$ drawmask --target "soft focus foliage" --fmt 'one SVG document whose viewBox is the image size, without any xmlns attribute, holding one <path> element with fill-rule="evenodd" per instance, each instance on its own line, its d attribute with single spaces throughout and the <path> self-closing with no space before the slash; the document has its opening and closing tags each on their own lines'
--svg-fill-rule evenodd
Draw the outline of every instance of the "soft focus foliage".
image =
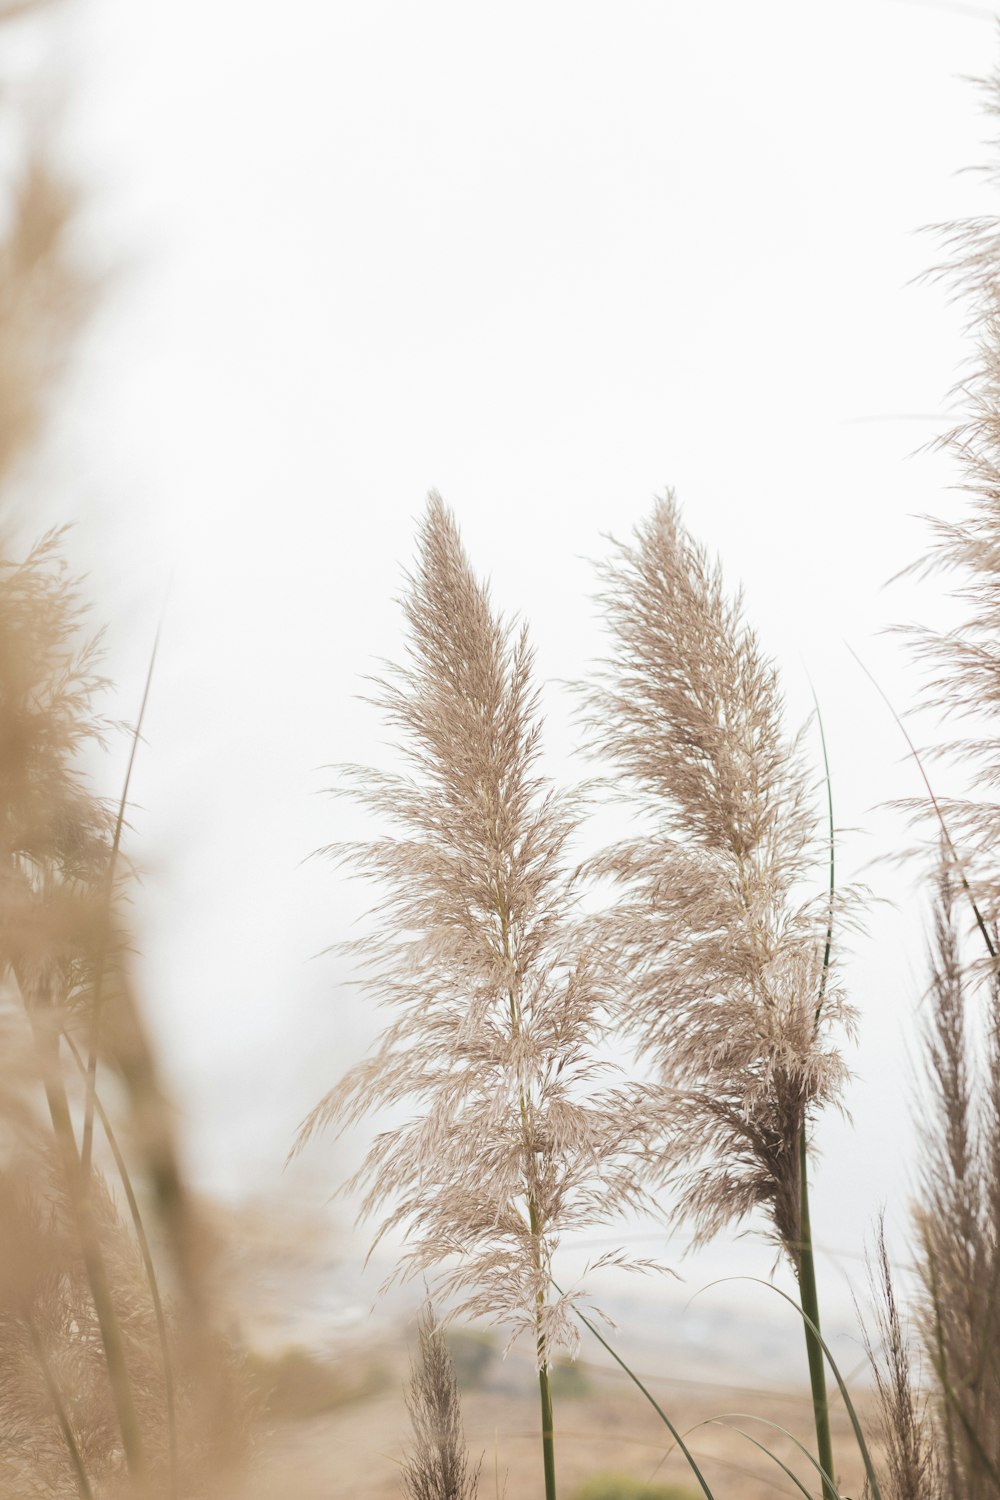
<svg viewBox="0 0 1000 1500">
<path fill-rule="evenodd" d="M 115 867 L 114 815 L 89 786 L 84 763 L 108 728 L 100 713 L 99 639 L 89 624 L 82 591 L 65 561 L 65 536 L 52 532 L 25 552 L 15 540 L 13 493 L 24 499 L 24 478 L 60 370 L 88 299 L 87 285 L 68 250 L 74 198 L 54 169 L 42 134 L 28 129 L 25 161 L 8 196 L 0 234 L 0 1056 L 0 1496 L 17 1497 L 202 1495 L 215 1487 L 242 1435 L 227 1359 L 206 1321 L 199 1236 L 174 1149 L 172 1127 L 129 981 Z M 100 1095 L 94 1105 L 119 1182 L 80 1159 L 80 1077 L 89 1048 L 101 1088 L 113 1077 L 130 1149 L 124 1152 Z M 138 1198 L 157 1223 L 164 1255 L 156 1268 Z M 3 25 L 42 7 L 16 3 L 0 9 Z M 101 1030 L 94 1024 L 99 995 L 103 997 Z"/>
<path fill-rule="evenodd" d="M 128 979 L 116 908 L 111 814 L 87 786 L 80 752 L 105 732 L 94 706 L 102 684 L 96 669 L 96 647 L 84 631 L 79 589 L 69 574 L 56 537 L 49 537 L 18 563 L 0 555 L 0 1011 L 5 1045 L 0 1084 L 0 1192 L 4 1200 L 0 1289 L 0 1478 L 17 1496 L 117 1493 L 127 1473 L 135 1495 L 202 1493 L 237 1432 L 224 1363 L 202 1318 L 197 1234 L 174 1151 L 170 1122 Z M 92 1021 L 99 991 L 103 995 L 100 1058 L 102 1083 L 115 1074 L 126 1105 L 133 1153 L 131 1174 L 100 1099 L 96 1102 L 134 1222 L 123 1219 L 104 1173 L 81 1163 L 76 1121 L 79 1067 L 95 1034 Z M 169 1250 L 160 1269 L 175 1296 L 162 1298 L 132 1183 L 132 1172 L 143 1185 Z"/>
<path fill-rule="evenodd" d="M 14 475 L 18 461 L 30 453 L 46 413 L 52 377 L 60 372 L 77 326 L 90 301 L 90 288 L 65 248 L 74 208 L 73 196 L 40 145 L 25 167 L 17 185 L 7 233 L 0 242 L 0 412 L 0 484 Z"/>
</svg>

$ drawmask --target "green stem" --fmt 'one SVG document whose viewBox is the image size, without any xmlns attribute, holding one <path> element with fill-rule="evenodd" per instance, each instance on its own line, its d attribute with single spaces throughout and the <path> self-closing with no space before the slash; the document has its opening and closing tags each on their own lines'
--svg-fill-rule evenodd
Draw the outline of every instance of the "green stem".
<svg viewBox="0 0 1000 1500">
<path fill-rule="evenodd" d="M 797 1263 L 802 1307 L 807 1319 L 803 1322 L 811 1384 L 819 1462 L 823 1475 L 824 1500 L 839 1500 L 832 1481 L 835 1474 L 823 1351 L 821 1344 L 818 1295 L 810 1213 L 806 1124 L 804 1119 L 799 1135 L 800 1202 L 800 1225 Z M 814 1033 L 818 1029 L 825 997 L 831 962 L 836 883 L 835 874 L 835 830 L 831 772 L 821 710 L 817 696 L 813 691 L 823 758 L 827 797 L 829 852 L 829 906 L 820 982 L 814 1015 Z"/>
<path fill-rule="evenodd" d="M 546 1500 L 556 1500 L 556 1490 L 553 1413 L 550 1379 L 547 1366 L 540 1366 L 539 1371 L 544 1476 Z"/>
<path fill-rule="evenodd" d="M 546 1500 L 556 1500 L 553 1408 L 548 1363 L 548 1349 L 542 1325 L 542 1316 L 545 1305 L 545 1290 L 540 1286 L 536 1298 L 536 1350 L 539 1378 L 544 1479 Z M 539 1222 L 535 1195 L 527 1171 L 529 1182 L 527 1197 L 530 1230 L 536 1267 L 541 1275 L 542 1266 Z M 533 1144 L 525 1090 L 521 1081 L 519 1092 L 522 1135 L 527 1163 L 532 1161 Z M 500 920 L 503 956 L 510 962 L 510 946 L 507 908 L 498 876 L 497 883 L 497 909 Z M 512 987 L 508 993 L 513 1038 L 517 1039 L 520 1033 L 521 1021 L 520 1008 Z"/>
<path fill-rule="evenodd" d="M 541 1427 L 545 1492 L 546 1500 L 556 1500 L 556 1489 L 554 1443 L 554 1417 L 548 1363 L 548 1350 L 542 1320 L 546 1299 L 544 1290 L 540 1288 L 536 1295 L 536 1354 L 538 1366 L 541 1410 Z M 535 1252 L 536 1264 L 541 1272 L 537 1211 L 534 1194 L 530 1192 L 528 1200 L 530 1226 Z"/>
<path fill-rule="evenodd" d="M 827 1477 L 835 1474 L 823 1351 L 819 1338 L 820 1318 L 809 1207 L 806 1133 L 804 1124 L 800 1134 L 800 1179 L 801 1183 L 800 1234 L 798 1250 L 799 1282 L 802 1308 L 807 1320 L 804 1324 L 818 1451 L 819 1464 Z M 837 1490 L 828 1479 L 823 1478 L 823 1500 L 838 1500 Z"/>
</svg>

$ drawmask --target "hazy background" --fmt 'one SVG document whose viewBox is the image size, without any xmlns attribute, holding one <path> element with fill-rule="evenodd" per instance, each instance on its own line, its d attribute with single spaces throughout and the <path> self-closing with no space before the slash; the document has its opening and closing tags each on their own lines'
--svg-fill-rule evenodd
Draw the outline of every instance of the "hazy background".
<svg viewBox="0 0 1000 1500">
<path fill-rule="evenodd" d="M 962 315 L 941 284 L 915 281 L 942 253 L 920 225 L 996 209 L 985 179 L 961 169 L 991 160 L 990 124 L 967 77 L 992 71 L 999 40 L 985 8 L 888 0 L 506 4 L 221 0 L 79 0 L 47 24 L 36 43 L 62 87 L 60 139 L 86 196 L 80 248 L 109 278 L 47 460 L 42 523 L 76 520 L 75 554 L 90 571 L 120 717 L 134 719 L 156 625 L 166 598 L 160 658 L 134 785 L 133 850 L 146 875 L 135 901 L 143 981 L 199 1184 L 231 1199 L 290 1188 L 281 1166 L 299 1120 L 371 1038 L 377 1022 L 323 948 L 345 935 L 366 896 L 309 852 L 357 827 L 357 814 L 320 796 L 330 761 L 392 761 L 371 711 L 354 698 L 375 657 L 400 653 L 399 582 L 427 490 L 434 485 L 457 511 L 474 564 L 492 577 L 496 602 L 529 618 L 547 695 L 549 768 L 578 776 L 565 679 L 584 675 L 601 645 L 589 596 L 605 531 L 624 537 L 667 484 L 676 487 L 692 531 L 718 552 L 783 673 L 793 722 L 810 712 L 810 675 L 822 704 L 832 760 L 844 879 L 862 870 L 880 898 L 849 969 L 862 1020 L 847 1122 L 822 1122 L 814 1215 L 832 1289 L 853 1277 L 875 1214 L 884 1203 L 902 1257 L 913 1150 L 911 1064 L 923 963 L 917 871 L 883 862 L 906 838 L 886 799 L 920 791 L 897 730 L 845 647 L 858 649 L 902 707 L 915 693 L 889 623 L 942 618 L 939 583 L 883 585 L 926 545 L 918 513 L 956 514 L 953 461 L 921 447 L 946 428 L 963 357 Z M 290 1181 L 321 1204 L 362 1145 L 314 1146 Z M 767 1273 L 772 1254 L 755 1240 L 721 1245 L 684 1269 L 692 1285 L 728 1269 Z M 120 741 L 103 773 L 116 789 L 128 747 Z"/>
</svg>

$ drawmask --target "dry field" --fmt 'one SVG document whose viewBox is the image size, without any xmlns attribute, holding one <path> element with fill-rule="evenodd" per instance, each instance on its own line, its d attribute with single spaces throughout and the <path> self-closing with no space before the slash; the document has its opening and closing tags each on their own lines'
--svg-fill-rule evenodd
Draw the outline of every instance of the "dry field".
<svg viewBox="0 0 1000 1500">
<path fill-rule="evenodd" d="M 276 1423 L 262 1439 L 249 1500 L 261 1500 L 281 1493 L 319 1500 L 400 1500 L 399 1463 L 411 1440 L 402 1394 L 407 1369 L 396 1346 L 382 1348 L 379 1359 L 384 1387 L 377 1395 L 347 1403 L 308 1419 Z M 556 1445 L 560 1492 L 571 1500 L 585 1481 L 609 1472 L 680 1486 L 685 1497 L 697 1495 L 682 1456 L 669 1452 L 664 1428 L 652 1409 L 627 1381 L 584 1361 L 586 1389 L 579 1396 L 561 1399 Z M 466 1434 L 472 1455 L 483 1457 L 480 1496 L 486 1500 L 505 1490 L 509 1500 L 534 1500 L 543 1493 L 538 1454 L 538 1400 L 529 1361 L 512 1353 L 507 1361 L 505 1387 L 520 1384 L 521 1390 L 491 1388 L 467 1392 L 462 1400 Z M 808 1392 L 755 1392 L 736 1386 L 652 1380 L 652 1389 L 683 1432 L 718 1413 L 740 1413 L 780 1424 L 808 1444 L 811 1416 Z M 690 1444 L 719 1500 L 764 1500 L 799 1493 L 790 1481 L 745 1438 L 727 1427 L 712 1425 L 693 1434 Z M 834 1408 L 833 1431 L 838 1453 L 844 1455 L 843 1494 L 861 1496 L 862 1478 L 844 1413 Z M 810 1466 L 789 1440 L 759 1422 L 732 1420 L 769 1446 L 809 1485 Z"/>
</svg>

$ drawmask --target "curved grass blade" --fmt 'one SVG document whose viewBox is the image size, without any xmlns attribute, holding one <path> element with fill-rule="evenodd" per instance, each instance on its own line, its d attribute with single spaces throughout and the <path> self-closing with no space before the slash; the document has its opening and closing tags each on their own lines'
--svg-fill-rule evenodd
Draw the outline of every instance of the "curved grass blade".
<svg viewBox="0 0 1000 1500">
<path fill-rule="evenodd" d="M 855 651 L 848 644 L 847 648 L 886 704 L 906 742 L 910 752 L 918 768 L 937 818 L 950 855 L 960 876 L 963 888 L 969 900 L 979 929 L 990 957 L 995 960 L 997 952 L 975 898 L 965 872 L 965 868 L 952 838 L 942 811 L 932 787 L 921 757 L 897 710 L 880 684 Z"/>
<path fill-rule="evenodd" d="M 708 1422 L 714 1422 L 731 1428 L 759 1448 L 776 1463 L 797 1486 L 805 1494 L 812 1500 L 810 1493 L 798 1478 L 772 1450 L 744 1430 L 732 1425 L 733 1420 L 749 1420 L 759 1422 L 781 1433 L 796 1447 L 819 1474 L 824 1483 L 836 1488 L 832 1476 L 828 1474 L 807 1447 L 782 1425 L 772 1420 L 754 1414 L 753 1413 L 723 1413 L 698 1425 L 704 1425 Z"/>
<path fill-rule="evenodd" d="M 814 1019 L 814 1026 L 818 1026 L 825 997 L 831 960 L 835 898 L 835 832 L 831 774 L 827 744 L 818 697 L 810 679 L 810 685 L 815 707 L 823 760 L 827 799 L 829 836 L 829 893 L 828 918 L 820 982 Z"/>
<path fill-rule="evenodd" d="M 103 980 L 109 934 L 115 875 L 124 824 L 128 795 L 144 718 L 149 698 L 162 627 L 158 625 L 149 661 L 139 713 L 134 730 L 121 796 L 118 804 L 111 851 L 109 860 L 95 969 L 91 1017 L 81 1150 L 81 1171 L 84 1183 L 88 1182 L 92 1153 L 93 1122 L 96 1092 L 96 1076 L 99 1046 Z"/>
<path fill-rule="evenodd" d="M 99 1095 L 94 1093 L 94 1106 L 112 1153 L 128 1204 L 146 1274 L 160 1342 L 164 1375 L 164 1388 L 168 1429 L 171 1498 L 176 1500 L 178 1492 L 178 1460 L 175 1381 L 165 1315 L 150 1246 L 129 1171 L 112 1126 Z M 74 1041 L 67 1033 L 63 1036 L 82 1076 L 88 1078 L 87 1068 Z"/>
<path fill-rule="evenodd" d="M 689 1465 L 703 1493 L 707 1500 L 715 1500 L 714 1494 L 703 1475 L 694 1457 L 684 1442 L 683 1436 L 671 1421 L 655 1398 L 642 1381 L 612 1347 L 595 1326 L 578 1308 L 574 1308 L 574 1313 L 629 1377 L 651 1405 L 670 1432 Z M 563 1294 L 557 1283 L 553 1279 L 552 1284 L 558 1293 Z"/>
<path fill-rule="evenodd" d="M 837 1490 L 831 1476 L 836 1471 L 829 1414 L 829 1402 L 822 1351 L 817 1337 L 820 1324 L 819 1300 L 811 1222 L 806 1121 L 804 1117 L 798 1134 L 800 1200 L 798 1257 L 798 1279 L 803 1304 L 809 1315 L 804 1330 L 819 1461 L 824 1478 L 823 1489 L 825 1500 L 837 1500 Z M 825 735 L 818 698 L 813 688 L 813 695 L 822 748 L 827 794 L 829 834 L 829 898 L 827 926 L 821 973 L 814 1014 L 814 1035 L 818 1029 L 827 987 L 831 961 L 835 896 L 835 831 L 831 775 Z"/>
<path fill-rule="evenodd" d="M 813 1497 L 794 1472 L 764 1444 L 747 1432 L 721 1417 L 705 1419 L 689 1430 L 689 1434 L 706 1425 L 718 1425 L 737 1433 L 751 1443 L 773 1461 L 786 1475 L 796 1487 L 800 1493 L 806 1496 L 808 1500 L 813 1500 Z M 819 1467 L 812 1455 L 807 1455 L 814 1464 Z"/>
<path fill-rule="evenodd" d="M 49 1114 L 79 1239 L 80 1248 L 104 1350 L 106 1367 L 129 1477 L 142 1481 L 146 1472 L 142 1434 L 125 1352 L 125 1340 L 112 1294 L 108 1270 L 92 1210 L 89 1193 L 80 1169 L 80 1158 L 64 1081 L 58 1066 L 59 1034 L 51 1025 L 46 992 L 29 1000 L 32 986 L 22 970 L 14 966 L 13 972 L 34 1038 Z"/>
<path fill-rule="evenodd" d="M 779 1296 L 793 1307 L 805 1324 L 811 1328 L 824 1354 L 836 1381 L 858 1445 L 870 1487 L 871 1500 L 883 1500 L 875 1470 L 854 1405 L 835 1359 L 819 1330 L 795 1299 L 774 1284 L 757 1277 L 740 1276 L 721 1278 L 700 1289 L 696 1296 L 714 1286 L 733 1281 L 748 1281 L 763 1286 Z"/>
</svg>

